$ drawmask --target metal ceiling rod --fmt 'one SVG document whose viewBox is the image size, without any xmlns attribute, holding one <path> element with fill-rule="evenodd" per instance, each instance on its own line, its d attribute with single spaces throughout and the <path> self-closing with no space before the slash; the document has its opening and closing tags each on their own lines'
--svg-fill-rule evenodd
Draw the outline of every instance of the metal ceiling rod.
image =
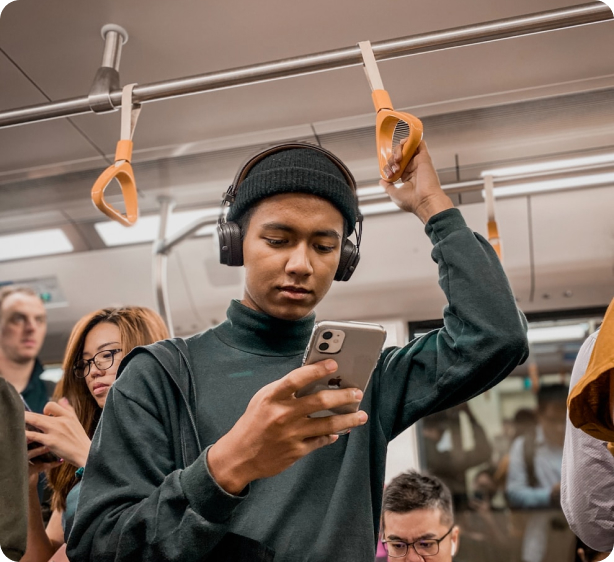
<svg viewBox="0 0 614 562">
<path fill-rule="evenodd" d="M 371 44 L 377 61 L 382 61 L 422 53 L 481 43 L 614 19 L 610 8 L 602 2 L 592 2 L 586 4 L 522 16 L 379 42 Z M 314 73 L 334 69 L 362 65 L 362 56 L 358 46 L 351 47 L 244 67 L 183 78 L 135 86 L 133 98 L 134 103 L 143 103 L 210 91 Z M 85 96 L 0 112 L 0 128 L 62 117 L 67 117 L 91 112 L 89 96 Z M 121 104 L 121 89 L 116 89 L 110 93 L 111 104 L 117 109 Z"/>
</svg>

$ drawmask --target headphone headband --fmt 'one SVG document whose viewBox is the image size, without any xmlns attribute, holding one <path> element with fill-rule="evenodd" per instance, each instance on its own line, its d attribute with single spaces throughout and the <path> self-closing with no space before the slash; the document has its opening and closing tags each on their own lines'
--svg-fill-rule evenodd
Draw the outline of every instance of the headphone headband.
<svg viewBox="0 0 614 562">
<path fill-rule="evenodd" d="M 350 279 L 360 259 L 359 253 L 362 231 L 362 216 L 358 209 L 357 185 L 354 177 L 345 164 L 335 155 L 322 147 L 302 142 L 290 142 L 269 147 L 248 158 L 239 169 L 232 183 L 224 194 L 222 201 L 222 211 L 218 220 L 217 230 L 219 242 L 220 256 L 220 263 L 232 266 L 243 266 L 243 255 L 241 230 L 238 224 L 232 221 L 227 221 L 223 211 L 224 207 L 230 206 L 235 202 L 237 193 L 240 186 L 254 166 L 263 159 L 278 152 L 290 149 L 310 149 L 321 153 L 334 163 L 345 178 L 348 187 L 352 190 L 357 210 L 356 221 L 358 229 L 351 225 L 356 232 L 357 238 L 356 246 L 347 238 L 342 246 L 339 265 L 335 275 L 335 280 L 346 281 Z"/>
</svg>

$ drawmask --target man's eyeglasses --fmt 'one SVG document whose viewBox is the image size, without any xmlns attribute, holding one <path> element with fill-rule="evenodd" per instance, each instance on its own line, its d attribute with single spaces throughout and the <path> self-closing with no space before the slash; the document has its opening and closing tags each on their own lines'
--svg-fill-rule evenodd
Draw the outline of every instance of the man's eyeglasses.
<svg viewBox="0 0 614 562">
<path fill-rule="evenodd" d="M 424 557 L 433 556 L 439 554 L 439 544 L 450 534 L 454 527 L 454 523 L 444 536 L 438 539 L 423 539 L 410 543 L 398 540 L 382 541 L 389 557 L 394 558 L 401 558 L 406 556 L 408 551 L 409 547 L 413 547 L 417 554 Z"/>
<path fill-rule="evenodd" d="M 92 363 L 100 370 L 106 370 L 112 367 L 114 362 L 114 358 L 116 354 L 122 351 L 121 349 L 114 349 L 112 350 L 104 350 L 97 353 L 90 359 L 79 362 L 75 364 L 73 369 L 75 374 L 78 378 L 86 378 L 90 373 Z"/>
</svg>

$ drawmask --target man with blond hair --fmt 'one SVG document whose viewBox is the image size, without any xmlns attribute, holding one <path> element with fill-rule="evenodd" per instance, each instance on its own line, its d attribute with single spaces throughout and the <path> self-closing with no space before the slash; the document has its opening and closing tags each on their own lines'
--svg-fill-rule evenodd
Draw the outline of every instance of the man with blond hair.
<svg viewBox="0 0 614 562">
<path fill-rule="evenodd" d="M 41 413 L 48 399 L 48 389 L 40 377 L 43 371 L 43 366 L 37 358 L 45 338 L 47 325 L 45 307 L 39 296 L 31 289 L 25 286 L 9 285 L 0 289 L 0 375 L 20 393 L 30 408 L 35 412 Z"/>
</svg>

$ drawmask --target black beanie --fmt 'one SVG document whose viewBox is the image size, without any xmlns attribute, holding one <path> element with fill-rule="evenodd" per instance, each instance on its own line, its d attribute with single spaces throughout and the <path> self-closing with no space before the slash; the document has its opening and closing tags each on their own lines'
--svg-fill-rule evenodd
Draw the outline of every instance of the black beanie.
<svg viewBox="0 0 614 562">
<path fill-rule="evenodd" d="M 257 162 L 239 185 L 234 203 L 230 206 L 227 217 L 227 221 L 235 221 L 257 202 L 271 196 L 284 193 L 304 193 L 316 195 L 330 201 L 341 213 L 345 219 L 347 235 L 352 234 L 357 219 L 358 211 L 356 195 L 343 173 L 335 163 L 323 153 L 309 148 L 289 148 L 272 154 Z"/>
</svg>

